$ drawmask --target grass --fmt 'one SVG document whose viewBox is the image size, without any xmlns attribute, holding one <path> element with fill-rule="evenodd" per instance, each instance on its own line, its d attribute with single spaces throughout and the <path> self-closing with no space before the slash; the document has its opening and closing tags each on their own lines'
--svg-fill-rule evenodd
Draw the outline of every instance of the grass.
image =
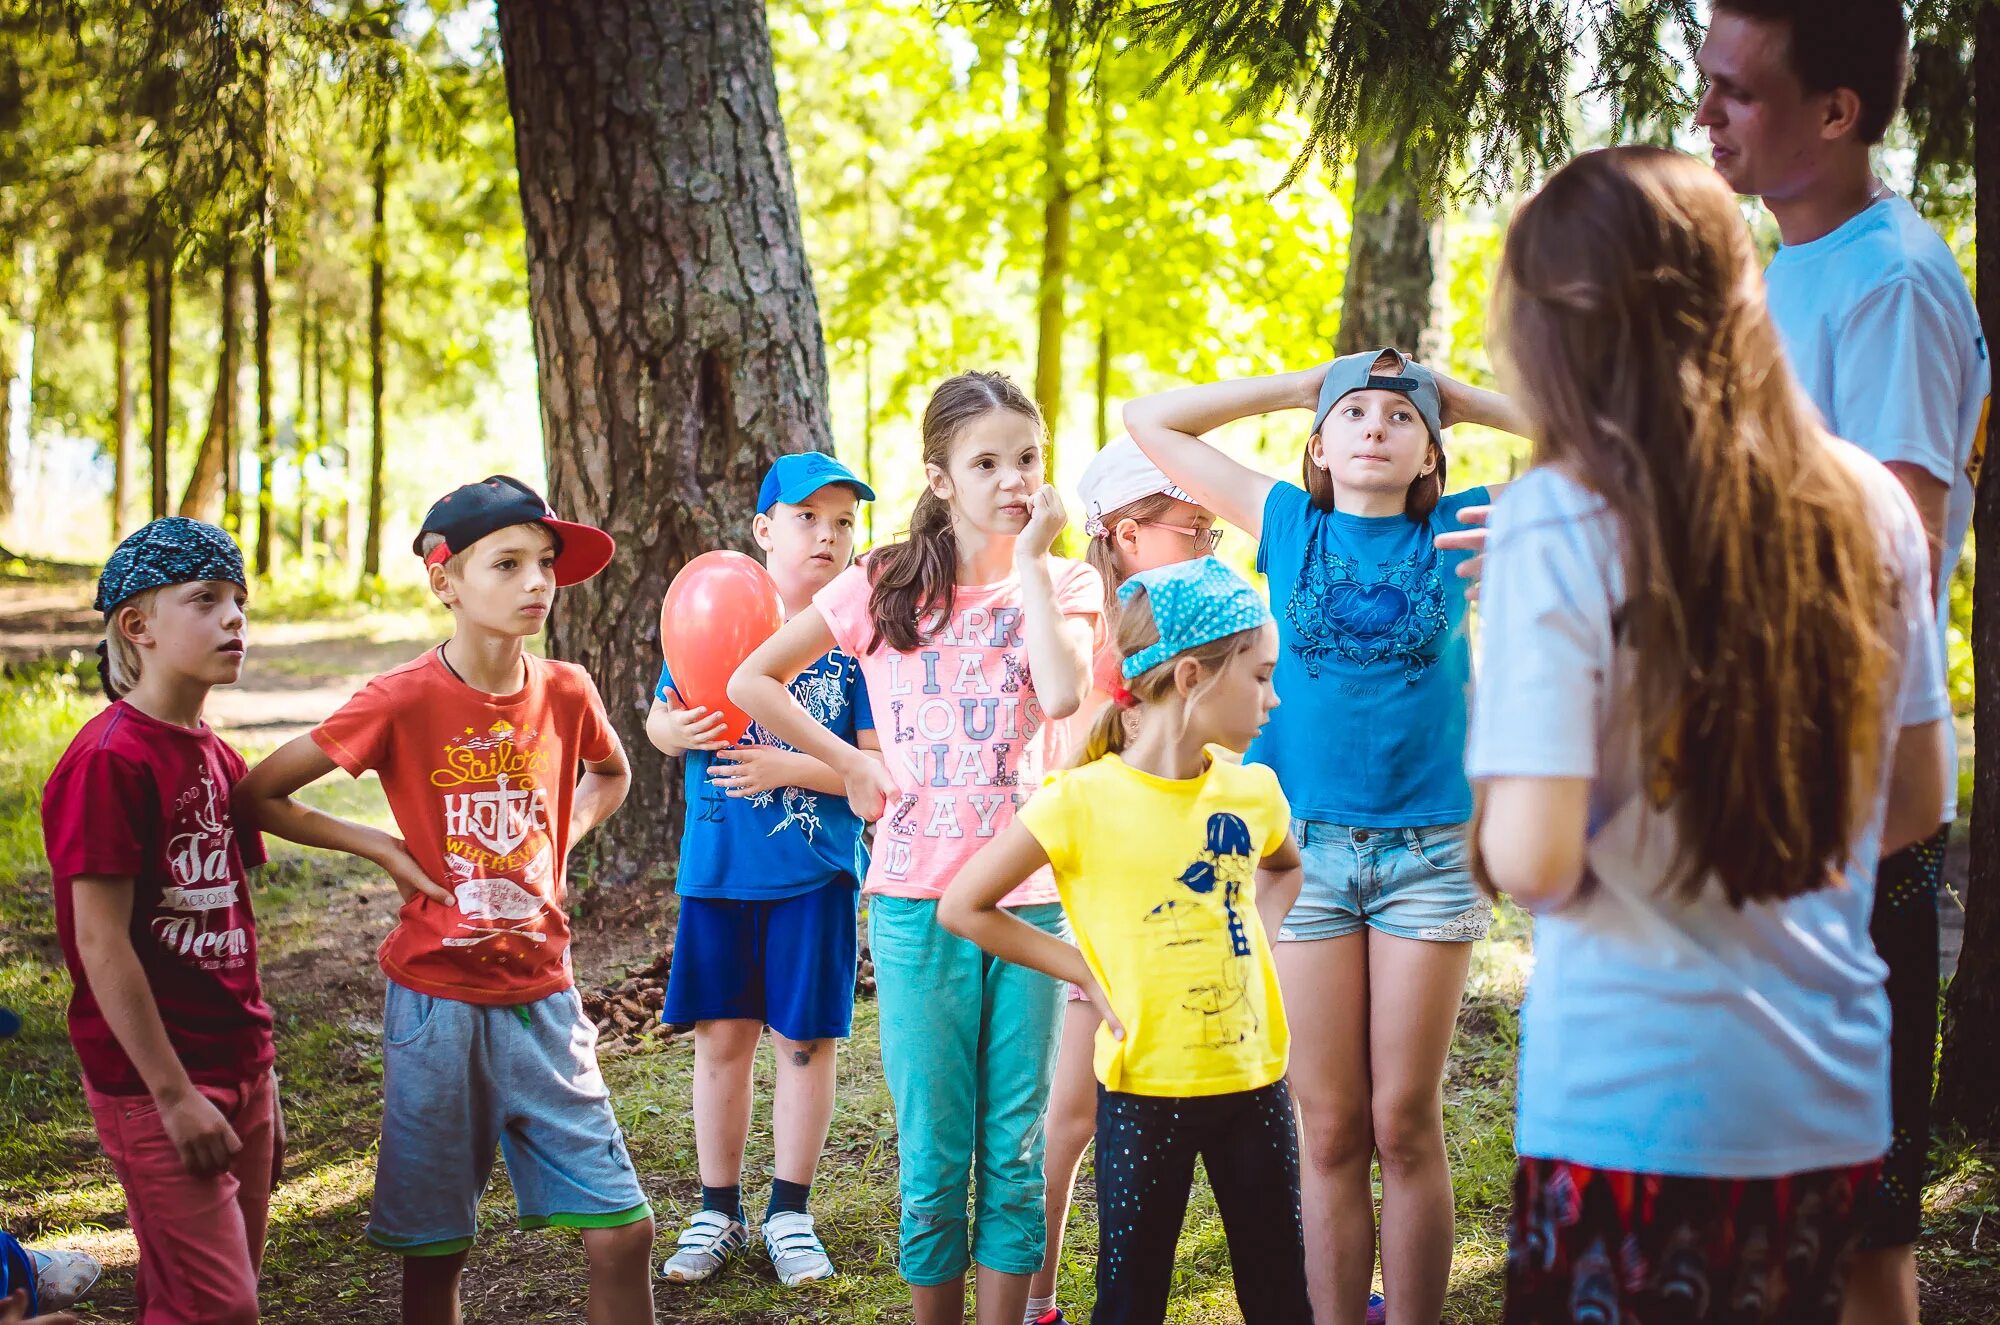
<svg viewBox="0 0 2000 1325">
<path fill-rule="evenodd" d="M 371 954 L 393 915 L 393 890 L 363 866 L 325 855 L 281 848 L 255 884 L 267 993 L 274 1006 L 292 1151 L 276 1198 L 263 1288 L 266 1319 L 275 1322 L 384 1322 L 396 1318 L 396 1265 L 363 1244 L 380 1099 L 380 983 Z M 41 778 L 97 701 L 73 669 L 46 666 L 11 675 L 0 690 L 0 1002 L 24 1014 L 23 1034 L 0 1047 L 0 1225 L 34 1243 L 81 1245 L 111 1264 L 89 1318 L 129 1320 L 132 1249 L 119 1188 L 96 1143 L 62 1024 L 69 989 L 56 948 L 37 809 Z M 834 1127 L 814 1191 L 815 1210 L 841 1277 L 812 1291 L 783 1290 L 759 1255 L 745 1256 L 711 1285 L 659 1292 L 659 1319 L 692 1324 L 907 1321 L 908 1294 L 895 1272 L 895 1130 L 879 1067 L 874 1004 L 864 1001 L 842 1058 Z M 1527 922 L 1510 909 L 1476 955 L 1447 1088 L 1447 1124 L 1460 1220 L 1447 1322 L 1462 1325 L 1498 1320 L 1512 1156 L 1510 1129 L 1520 996 L 1528 971 Z M 1968 1325 L 2000 1318 L 2000 1222 L 2000 1187 L 1990 1152 L 1944 1142 L 1928 1200 L 1924 1265 L 1932 1325 Z M 689 1106 L 693 1054 L 685 1042 L 661 1042 L 604 1064 L 616 1109 L 660 1224 L 662 1250 L 699 1198 Z M 571 1232 L 517 1233 L 503 1169 L 481 1205 L 482 1237 L 467 1278 L 467 1318 L 516 1321 L 576 1319 L 585 1293 L 581 1248 Z M 649 960 L 668 921 L 667 900 L 599 897 L 579 924 L 576 959 L 582 984 L 610 983 Z M 1178 1253 L 1173 1322 L 1236 1321 L 1224 1238 L 1206 1183 L 1198 1183 Z M 1073 1319 L 1087 1319 L 1096 1242 L 1087 1158 L 1068 1240 L 1060 1294 Z M 758 1112 L 746 1165 L 746 1201 L 760 1203 L 769 1172 L 769 1049 L 758 1058 Z M 313 788 L 307 798 L 337 813 L 387 822 L 377 784 L 334 779 Z"/>
</svg>

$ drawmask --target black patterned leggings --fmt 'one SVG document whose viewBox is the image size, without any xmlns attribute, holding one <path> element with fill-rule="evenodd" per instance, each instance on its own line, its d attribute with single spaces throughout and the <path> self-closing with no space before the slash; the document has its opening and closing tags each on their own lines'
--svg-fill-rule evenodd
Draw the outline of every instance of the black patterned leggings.
<svg viewBox="0 0 2000 1325">
<path fill-rule="evenodd" d="M 1204 1097 L 1150 1097 L 1098 1089 L 1095 1167 L 1100 1229 L 1094 1325 L 1159 1325 L 1167 1311 L 1177 1240 L 1183 1224 L 1197 1156 L 1203 1161 L 1225 1230 L 1238 1302 L 1246 1325 L 1295 1325 L 1312 1320 L 1307 1293 L 1300 1208 L 1299 1157 L 1292 1100 L 1285 1080 L 1251 1091 Z"/>
</svg>

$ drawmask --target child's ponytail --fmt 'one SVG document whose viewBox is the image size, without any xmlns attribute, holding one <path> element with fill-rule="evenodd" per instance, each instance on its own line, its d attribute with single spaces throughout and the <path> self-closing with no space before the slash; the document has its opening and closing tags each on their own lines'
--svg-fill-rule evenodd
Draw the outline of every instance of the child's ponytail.
<svg viewBox="0 0 2000 1325">
<path fill-rule="evenodd" d="M 898 652 L 912 652 L 944 625 L 950 613 L 957 571 L 958 551 L 949 505 L 927 487 L 915 505 L 906 539 L 871 552 L 865 560 L 871 583 L 870 614 L 875 634 L 867 650 L 871 653 L 885 641 Z M 1038 406 L 1010 378 L 995 372 L 964 372 L 938 386 L 926 408 L 921 427 L 923 464 L 946 469 L 952 444 L 969 422 L 999 409 L 1021 414 L 1046 431 Z"/>
</svg>

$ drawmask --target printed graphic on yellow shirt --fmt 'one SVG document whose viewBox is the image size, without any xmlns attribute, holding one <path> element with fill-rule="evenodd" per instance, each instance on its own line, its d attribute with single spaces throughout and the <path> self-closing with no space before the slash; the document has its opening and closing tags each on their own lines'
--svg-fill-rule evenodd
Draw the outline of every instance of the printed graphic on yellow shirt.
<svg viewBox="0 0 2000 1325">
<path fill-rule="evenodd" d="M 536 944 L 547 941 L 540 929 L 549 903 L 554 873 L 547 801 L 542 781 L 548 762 L 535 729 L 518 729 L 501 719 L 482 734 L 469 727 L 445 746 L 443 766 L 431 773 L 431 784 L 444 790 L 445 859 L 460 916 L 457 933 L 441 939 L 446 947 L 468 947 L 511 936 Z"/>
<path fill-rule="evenodd" d="M 1225 931 L 1220 942 L 1213 933 L 1189 932 L 1181 927 L 1179 898 L 1170 897 L 1148 912 L 1148 923 L 1163 913 L 1171 919 L 1175 936 L 1168 946 L 1213 942 L 1219 949 L 1216 979 L 1189 986 L 1183 1008 L 1198 1014 L 1199 1040 L 1187 1046 L 1192 1049 L 1221 1048 L 1245 1042 L 1261 1029 L 1247 981 L 1252 950 L 1241 907 L 1255 868 L 1252 837 L 1246 821 L 1232 813 L 1215 813 L 1207 819 L 1205 852 L 1182 871 L 1177 882 L 1198 895 L 1208 897 L 1220 890 Z M 1212 923 L 1213 911 L 1201 908 L 1198 922 Z"/>
</svg>

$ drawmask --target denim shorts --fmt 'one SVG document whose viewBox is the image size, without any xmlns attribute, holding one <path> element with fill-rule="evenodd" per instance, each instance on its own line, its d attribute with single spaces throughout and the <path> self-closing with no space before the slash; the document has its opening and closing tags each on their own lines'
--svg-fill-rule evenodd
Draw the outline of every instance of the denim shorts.
<svg viewBox="0 0 2000 1325">
<path fill-rule="evenodd" d="M 1468 867 L 1467 826 L 1458 824 L 1408 828 L 1353 827 L 1295 819 L 1290 826 L 1302 852 L 1304 880 L 1299 897 L 1280 928 L 1279 941 L 1309 941 L 1334 938 L 1360 931 L 1365 926 L 1394 937 L 1439 942 L 1469 942 L 1486 936 L 1493 910 L 1474 884 Z"/>
<path fill-rule="evenodd" d="M 520 1006 L 483 1006 L 427 995 L 389 981 L 384 1012 L 384 1106 L 372 1214 L 365 1236 L 377 1246 L 409 1256 L 451 1255 L 470 1247 L 477 1231 L 477 1209 L 498 1149 L 505 1159 L 522 1229 L 623 1227 L 652 1213 L 627 1153 L 595 1056 L 596 1033 L 573 987 Z"/>
</svg>

